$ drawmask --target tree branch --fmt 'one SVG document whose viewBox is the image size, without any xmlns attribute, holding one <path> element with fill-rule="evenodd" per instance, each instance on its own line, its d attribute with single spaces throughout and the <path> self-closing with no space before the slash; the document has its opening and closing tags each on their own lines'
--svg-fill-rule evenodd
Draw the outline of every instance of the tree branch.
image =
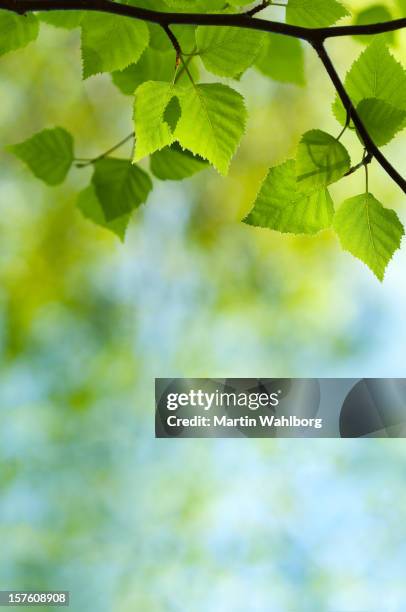
<svg viewBox="0 0 406 612">
<path fill-rule="evenodd" d="M 398 30 L 406 27 L 406 17 L 384 23 L 361 25 L 339 26 L 327 28 L 309 28 L 278 22 L 260 19 L 252 16 L 253 12 L 234 14 L 212 14 L 161 12 L 119 3 L 111 0 L 0 0 L 0 9 L 4 9 L 20 14 L 36 11 L 81 10 L 88 11 L 96 11 L 138 19 L 160 25 L 170 35 L 170 25 L 190 25 L 225 26 L 242 28 L 280 34 L 304 40 L 310 43 L 318 54 L 335 87 L 348 115 L 352 120 L 360 136 L 369 155 L 375 158 L 402 190 L 406 193 L 406 181 L 393 167 L 372 140 L 361 120 L 323 44 L 326 39 L 350 35 L 371 35 Z M 263 2 L 259 7 L 264 8 L 267 3 Z"/>
<path fill-rule="evenodd" d="M 351 35 L 369 35 L 383 33 L 398 30 L 406 27 L 406 17 L 384 23 L 361 25 L 341 26 L 326 28 L 309 28 L 256 18 L 247 13 L 233 14 L 214 14 L 162 12 L 118 3 L 111 0 L 0 0 L 0 8 L 21 14 L 34 11 L 76 10 L 95 11 L 130 17 L 157 24 L 163 27 L 171 25 L 190 25 L 225 26 L 251 29 L 280 34 L 302 39 L 311 43 L 316 42 L 322 42 L 327 38 Z"/>
<path fill-rule="evenodd" d="M 313 45 L 321 60 L 346 110 L 361 138 L 368 153 L 377 160 L 391 178 L 397 183 L 404 193 L 406 193 L 406 181 L 397 171 L 386 158 L 375 144 L 369 134 L 363 123 L 350 98 L 329 56 L 322 43 L 314 43 Z"/>
</svg>

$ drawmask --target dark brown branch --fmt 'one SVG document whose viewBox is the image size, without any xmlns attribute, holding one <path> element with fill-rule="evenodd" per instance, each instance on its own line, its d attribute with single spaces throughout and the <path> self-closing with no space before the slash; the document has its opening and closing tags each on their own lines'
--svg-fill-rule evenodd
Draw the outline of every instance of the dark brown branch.
<svg viewBox="0 0 406 612">
<path fill-rule="evenodd" d="M 168 25 L 163 25 L 165 26 L 162 26 L 170 41 L 176 53 L 176 67 L 177 69 L 181 61 L 182 55 L 182 50 L 179 42 L 177 38 L 172 31 Z"/>
<path fill-rule="evenodd" d="M 370 155 L 375 158 L 393 180 L 397 183 L 404 193 L 406 193 L 406 181 L 397 171 L 386 158 L 375 144 L 369 134 L 353 104 L 333 64 L 327 52 L 322 43 L 315 43 L 313 46 L 318 54 L 342 102 L 358 133 L 364 144 L 365 148 Z"/>
<path fill-rule="evenodd" d="M 96 11 L 130 17 L 164 26 L 183 24 L 190 25 L 204 25 L 237 27 L 281 34 L 313 42 L 321 42 L 328 38 L 350 35 L 370 35 L 398 30 L 406 27 L 406 17 L 384 23 L 361 25 L 342 26 L 327 28 L 309 28 L 256 18 L 246 14 L 211 14 L 162 12 L 119 3 L 108 0 L 0 0 L 0 9 L 5 9 L 21 14 L 34 11 L 79 10 Z"/>
</svg>

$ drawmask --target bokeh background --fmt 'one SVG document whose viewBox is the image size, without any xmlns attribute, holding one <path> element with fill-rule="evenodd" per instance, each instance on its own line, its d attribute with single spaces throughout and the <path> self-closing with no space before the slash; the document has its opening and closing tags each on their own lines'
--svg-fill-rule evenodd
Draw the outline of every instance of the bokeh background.
<svg viewBox="0 0 406 612">
<path fill-rule="evenodd" d="M 154 440 L 154 377 L 405 376 L 405 248 L 396 254 L 381 285 L 365 266 L 341 250 L 335 237 L 328 231 L 312 238 L 290 237 L 241 225 L 267 168 L 291 156 L 303 131 L 316 127 L 338 134 L 339 128 L 330 110 L 334 91 L 311 49 L 306 52 L 307 87 L 275 84 L 252 70 L 233 86 L 245 94 L 250 112 L 248 129 L 228 178 L 220 178 L 211 170 L 182 184 L 157 182 L 149 203 L 135 213 L 124 246 L 112 235 L 85 220 L 75 206 L 76 193 L 89 182 L 90 170 L 73 170 L 66 185 L 50 190 L 5 151 L 5 145 L 22 140 L 44 127 L 64 126 L 74 134 L 79 157 L 95 156 L 131 131 L 131 100 L 116 90 L 107 74 L 81 82 L 79 34 L 43 25 L 38 42 L 0 59 L 0 240 L 0 589 L 69 589 L 74 612 L 279 611 L 385 612 L 406 610 L 404 483 L 406 451 L 402 440 Z M 370 180 L 372 193 L 406 222 L 405 204 L 400 191 L 374 163 Z M 330 50 L 342 75 L 364 47 L 350 38 L 329 43 Z M 363 190 L 363 175 L 359 172 L 332 188 L 336 203 Z M 402 136 L 384 150 L 401 172 L 406 170 Z M 399 33 L 392 53 L 405 59 L 406 38 Z M 356 159 L 360 155 L 355 140 L 345 137 Z M 353 9 L 369 3 L 353 1 Z M 398 7 L 387 1 L 394 15 Z"/>
</svg>

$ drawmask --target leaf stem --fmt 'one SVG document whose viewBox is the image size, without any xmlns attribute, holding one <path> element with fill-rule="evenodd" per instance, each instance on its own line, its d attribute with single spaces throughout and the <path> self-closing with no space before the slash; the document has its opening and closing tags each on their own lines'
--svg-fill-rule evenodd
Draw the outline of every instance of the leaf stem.
<svg viewBox="0 0 406 612">
<path fill-rule="evenodd" d="M 190 60 L 187 62 L 185 62 L 180 44 L 177 38 L 168 25 L 162 25 L 163 28 L 174 48 L 176 53 L 176 58 L 175 73 L 174 82 L 176 82 L 176 73 L 180 64 L 182 64 L 182 66 L 192 84 L 195 85 L 195 82 L 191 73 L 188 67 Z"/>
<path fill-rule="evenodd" d="M 351 118 L 349 113 L 347 110 L 346 115 L 346 120 L 343 128 L 337 137 L 336 140 L 339 141 L 349 126 L 350 124 Z"/>
<path fill-rule="evenodd" d="M 184 60 L 183 56 L 181 56 L 181 60 L 183 68 L 187 75 L 193 86 L 197 85 L 196 84 L 187 64 L 190 63 Z"/>
<path fill-rule="evenodd" d="M 80 162 L 75 164 L 77 168 L 83 168 L 93 164 L 107 157 L 112 153 L 122 146 L 131 139 L 135 137 L 135 133 L 133 132 L 127 136 L 109 149 L 96 157 L 89 159 L 76 158 L 74 162 Z"/>
<path fill-rule="evenodd" d="M 275 6 L 287 8 L 287 3 L 275 2 L 272 0 L 263 0 L 260 4 L 247 11 L 243 14 L 247 16 L 253 16 L 265 9 L 271 6 Z"/>
<path fill-rule="evenodd" d="M 179 70 L 176 71 L 173 83 L 176 84 L 179 80 L 182 75 L 186 70 L 191 62 L 194 56 L 198 54 L 193 52 L 189 54 L 186 54 L 186 60 L 183 59 L 184 55 L 182 57 L 183 60 Z M 191 72 L 189 76 L 190 79 L 191 75 Z"/>
<path fill-rule="evenodd" d="M 344 176 L 349 176 L 351 175 L 363 167 L 365 167 L 371 163 L 373 158 L 373 156 L 365 150 L 364 149 L 364 154 L 362 159 L 359 163 L 352 167 L 348 171 Z"/>
<path fill-rule="evenodd" d="M 369 179 L 368 168 L 368 164 L 364 164 L 365 172 L 365 181 L 366 193 L 368 196 L 369 192 Z"/>
</svg>

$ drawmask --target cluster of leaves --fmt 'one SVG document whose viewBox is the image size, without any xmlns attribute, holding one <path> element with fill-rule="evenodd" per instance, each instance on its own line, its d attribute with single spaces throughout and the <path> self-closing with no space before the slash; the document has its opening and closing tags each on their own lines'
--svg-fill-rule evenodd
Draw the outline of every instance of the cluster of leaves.
<svg viewBox="0 0 406 612">
<path fill-rule="evenodd" d="M 222 26 L 174 26 L 172 39 L 162 27 L 130 18 L 96 12 L 62 11 L 20 16 L 0 10 L 0 54 L 24 46 L 36 38 L 40 21 L 67 29 L 80 28 L 84 80 L 98 73 L 111 73 L 113 82 L 123 94 L 134 96 L 134 156 L 132 160 L 103 156 L 91 162 L 94 168 L 91 184 L 79 195 L 78 206 L 85 216 L 123 237 L 132 211 L 147 200 L 152 184 L 149 174 L 138 164 L 148 156 L 152 175 L 161 180 L 183 180 L 211 166 L 225 176 L 245 130 L 247 112 L 243 97 L 231 86 L 222 82 L 200 83 L 201 68 L 216 77 L 238 79 L 251 66 L 274 80 L 302 85 L 305 79 L 303 50 L 300 40 L 282 35 Z M 335 209 L 328 187 L 359 167 L 366 167 L 371 160 L 364 154 L 363 161 L 352 166 L 349 154 L 341 140 L 348 123 L 346 112 L 337 96 L 333 106 L 334 116 L 345 127 L 338 138 L 317 129 L 304 133 L 295 158 L 269 170 L 245 223 L 285 233 L 310 234 L 332 227 L 344 248 L 367 264 L 379 279 L 383 278 L 387 264 L 400 244 L 404 230 L 395 212 L 387 209 L 370 193 L 367 181 L 365 192 L 346 201 Z M 406 125 L 406 72 L 388 50 L 393 34 L 383 34 L 370 41 L 358 36 L 362 43 L 370 43 L 353 65 L 346 78 L 345 86 L 375 144 L 383 147 Z M 36 176 L 50 185 L 61 184 L 75 160 L 73 139 L 63 128 L 46 129 L 9 149 L 27 164 Z M 328 27 L 350 13 L 338 0 L 287 0 L 286 23 L 311 27 Z M 250 3 L 245 0 L 229 0 L 225 9 L 223 0 L 163 0 L 143 1 L 130 0 L 130 4 L 162 11 L 233 12 Z M 386 21 L 392 17 L 384 6 L 375 5 L 353 16 L 353 23 L 360 24 Z"/>
</svg>

